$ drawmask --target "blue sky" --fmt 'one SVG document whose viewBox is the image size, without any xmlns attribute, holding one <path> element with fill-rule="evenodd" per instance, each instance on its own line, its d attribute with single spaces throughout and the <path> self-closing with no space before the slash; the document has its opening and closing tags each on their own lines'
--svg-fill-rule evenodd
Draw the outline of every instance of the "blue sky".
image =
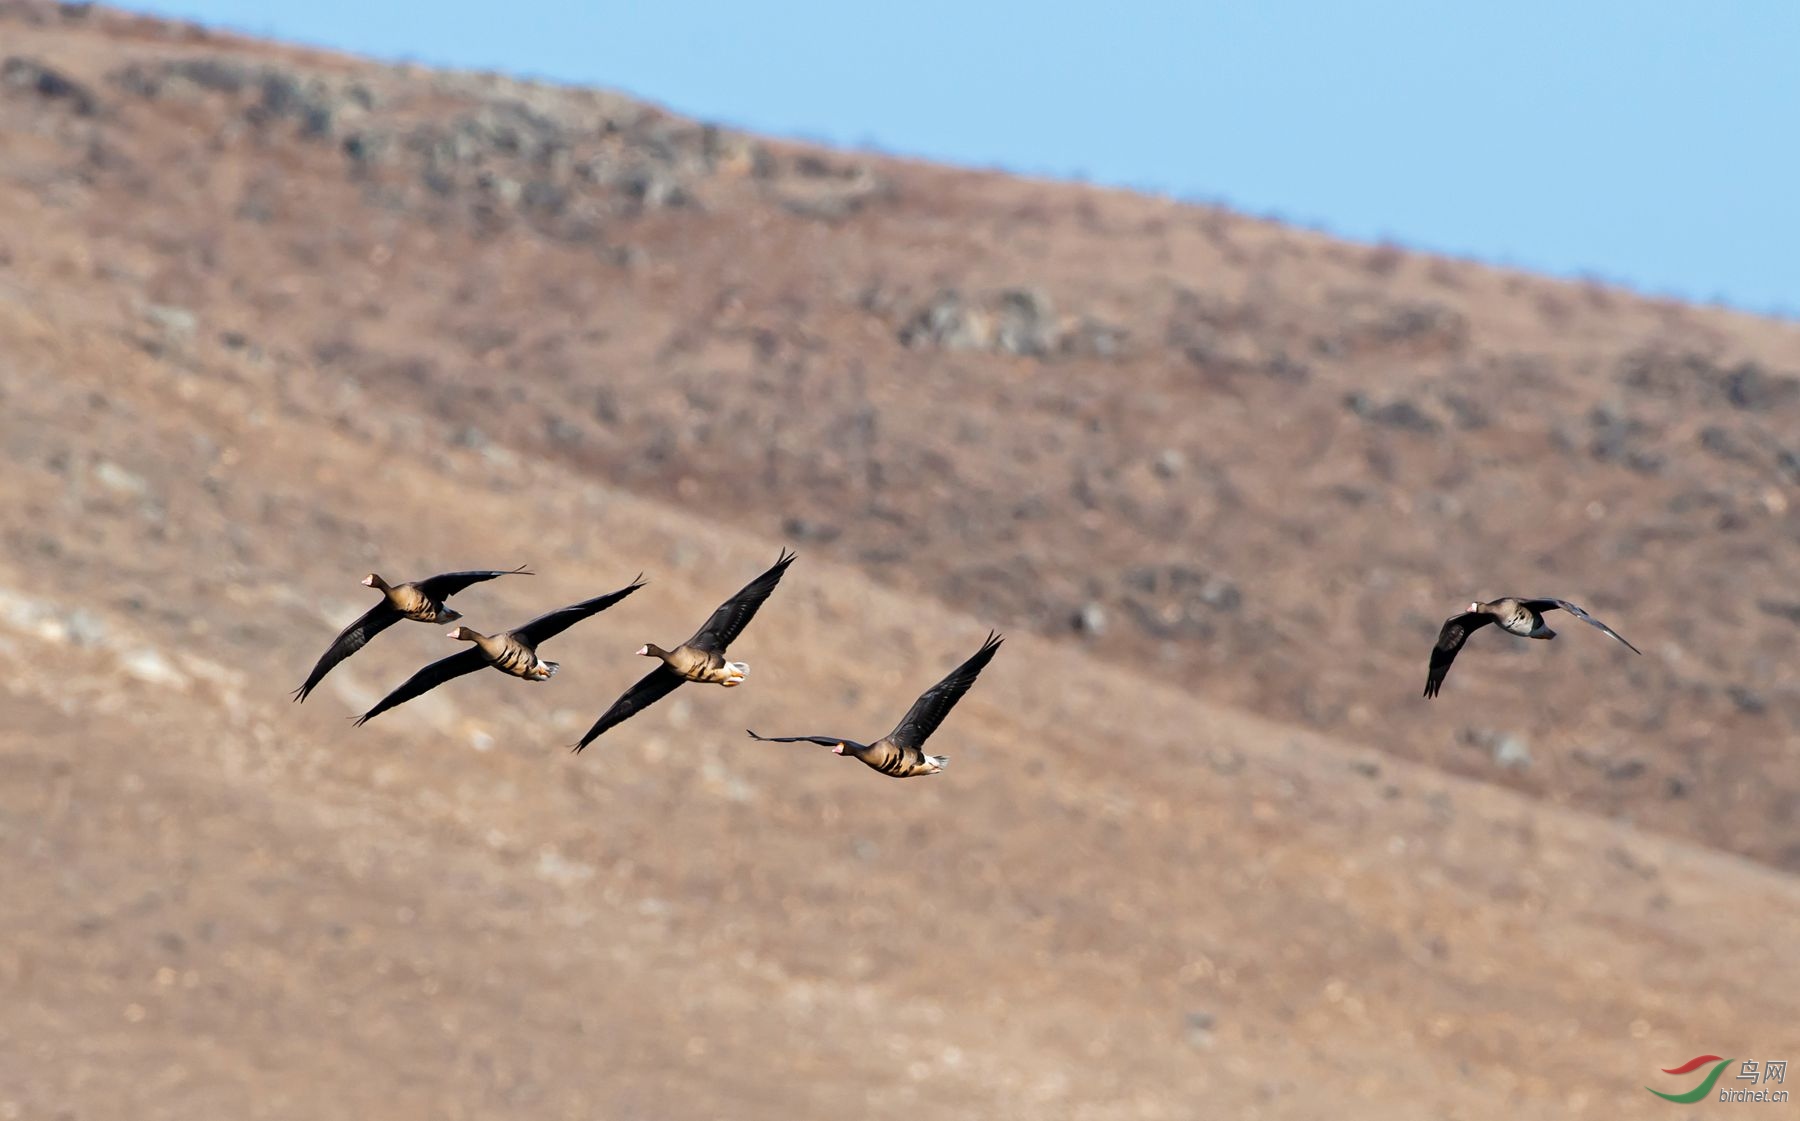
<svg viewBox="0 0 1800 1121">
<path fill-rule="evenodd" d="M 622 90 L 701 118 L 767 133 L 1161 192 L 1297 222 L 1363 241 L 1383 240 L 1566 276 L 1591 275 L 1648 292 L 1795 316 L 1800 308 L 1800 3 L 1753 0 L 1718 5 L 1596 2 L 1478 5 L 1406 0 L 1101 3 L 913 0 L 891 4 L 715 0 L 621 3 L 538 0 L 160 0 L 130 6 L 264 36 L 431 64 L 478 68 Z"/>
</svg>

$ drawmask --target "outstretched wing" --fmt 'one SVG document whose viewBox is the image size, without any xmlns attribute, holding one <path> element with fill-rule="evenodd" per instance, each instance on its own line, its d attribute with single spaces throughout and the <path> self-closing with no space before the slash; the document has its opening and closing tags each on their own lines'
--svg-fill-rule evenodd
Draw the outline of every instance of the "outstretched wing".
<svg viewBox="0 0 1800 1121">
<path fill-rule="evenodd" d="M 848 747 L 854 747 L 860 750 L 867 746 L 854 741 L 840 737 L 814 736 L 774 737 L 764 737 L 746 728 L 747 734 L 753 739 L 764 742 L 796 743 L 801 742 L 811 743 L 827 747 L 835 747 L 842 744 Z"/>
<path fill-rule="evenodd" d="M 418 671 L 354 722 L 354 726 L 359 726 L 383 712 L 402 704 L 454 678 L 474 672 L 484 667 L 488 663 L 478 647 L 471 646 L 463 651 L 429 664 Z"/>
<path fill-rule="evenodd" d="M 1437 696 L 1452 663 L 1469 635 L 1473 631 L 1494 621 L 1494 616 L 1484 613 L 1468 612 L 1446 619 L 1431 654 L 1427 681 L 1423 695 L 1428 698 Z"/>
<path fill-rule="evenodd" d="M 981 671 L 993 657 L 1003 639 L 991 631 L 987 639 L 979 650 L 919 698 L 888 738 L 894 745 L 903 748 L 920 748 L 975 681 Z"/>
<path fill-rule="evenodd" d="M 384 600 L 378 603 L 342 630 L 318 661 L 302 686 L 293 691 L 295 701 L 304 701 L 309 694 L 336 665 L 359 650 L 372 638 L 402 618 L 401 613 Z"/>
<path fill-rule="evenodd" d="M 1539 612 L 1559 608 L 1599 629 L 1603 632 L 1641 655 L 1643 653 L 1606 624 L 1592 616 L 1579 606 L 1565 600 L 1552 598 L 1526 601 L 1525 606 Z"/>
<path fill-rule="evenodd" d="M 465 589 L 473 583 L 482 582 L 506 575 L 520 574 L 525 575 L 535 575 L 526 565 L 513 570 L 480 570 L 445 573 L 432 576 L 427 579 L 414 582 L 414 586 L 430 598 L 440 603 L 445 599 Z"/>
<path fill-rule="evenodd" d="M 578 753 L 609 729 L 666 696 L 686 680 L 665 664 L 660 664 L 626 691 L 596 722 L 572 750 Z"/>
<path fill-rule="evenodd" d="M 513 630 L 513 636 L 533 647 L 562 632 L 578 622 L 605 610 L 645 585 L 641 574 L 634 582 L 625 588 L 580 602 L 542 615 Z"/>
<path fill-rule="evenodd" d="M 776 587 L 786 569 L 796 558 L 796 554 L 784 549 L 776 563 L 718 608 L 686 644 L 698 650 L 722 653 L 749 623 L 762 603 Z"/>
</svg>

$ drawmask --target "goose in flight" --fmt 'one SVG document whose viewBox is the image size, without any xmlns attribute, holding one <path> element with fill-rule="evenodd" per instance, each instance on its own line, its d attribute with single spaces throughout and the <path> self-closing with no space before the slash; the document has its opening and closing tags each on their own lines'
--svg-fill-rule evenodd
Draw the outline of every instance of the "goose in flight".
<svg viewBox="0 0 1800 1121">
<path fill-rule="evenodd" d="M 295 701 L 303 702 L 309 694 L 336 665 L 356 652 L 383 630 L 402 619 L 438 624 L 448 623 L 461 618 L 461 613 L 444 605 L 446 599 L 473 584 L 506 575 L 534 575 L 525 565 L 513 570 L 485 570 L 442 573 L 420 581 L 389 585 L 379 574 L 371 573 L 361 581 L 363 585 L 381 591 L 383 599 L 341 631 L 318 661 L 302 686 L 293 691 Z"/>
<path fill-rule="evenodd" d="M 1508 597 L 1484 603 L 1471 603 L 1464 612 L 1445 620 L 1431 655 L 1424 697 L 1437 696 L 1453 662 L 1471 632 L 1496 621 L 1508 633 L 1525 638 L 1549 640 L 1557 636 L 1544 622 L 1543 612 L 1559 608 L 1602 631 L 1636 653 L 1641 654 L 1638 649 L 1604 623 L 1569 601 L 1553 598 L 1525 599 Z"/>
<path fill-rule="evenodd" d="M 824 736 L 764 737 L 746 728 L 747 734 L 762 742 L 808 742 L 832 748 L 834 754 L 855 758 L 883 774 L 898 778 L 934 774 L 943 770 L 949 757 L 924 754 L 923 744 L 972 685 L 981 671 L 993 657 L 1003 639 L 992 631 L 982 647 L 948 675 L 919 698 L 894 730 L 872 744 L 863 744 L 847 738 Z"/>
<path fill-rule="evenodd" d="M 604 732 L 669 694 L 684 682 L 714 683 L 731 688 L 744 682 L 749 665 L 725 660 L 724 653 L 731 642 L 741 633 L 776 586 L 797 555 L 784 548 L 775 564 L 715 610 L 709 620 L 687 641 L 673 650 L 665 650 L 653 644 L 645 644 L 637 654 L 660 659 L 660 664 L 617 699 L 571 750 L 580 752 Z"/>
<path fill-rule="evenodd" d="M 506 633 L 489 636 L 460 625 L 447 632 L 447 638 L 472 643 L 470 648 L 425 666 L 355 721 L 356 726 L 457 677 L 472 673 L 486 666 L 529 681 L 546 681 L 557 673 L 560 664 L 541 660 L 536 647 L 577 623 L 605 610 L 645 585 L 641 577 L 622 589 L 546 613 Z"/>
</svg>

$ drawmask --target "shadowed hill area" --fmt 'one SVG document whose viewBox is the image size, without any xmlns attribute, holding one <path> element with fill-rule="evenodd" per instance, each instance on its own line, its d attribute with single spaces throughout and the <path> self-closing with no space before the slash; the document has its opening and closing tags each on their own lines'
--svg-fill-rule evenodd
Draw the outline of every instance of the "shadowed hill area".
<svg viewBox="0 0 1800 1121">
<path fill-rule="evenodd" d="M 1795 643 L 1800 327 L 1361 245 L 1163 200 L 778 144 L 693 123 L 612 94 L 368 64 L 85 7 L 0 3 L 0 661 L 6 681 L 0 823 L 9 886 L 0 914 L 0 1116 L 605 1116 L 1614 1117 L 1694 1052 L 1785 1058 L 1800 1002 Z M 304 707 L 286 701 L 337 628 L 370 602 L 358 578 L 532 563 L 540 576 L 476 586 L 455 602 L 475 627 L 503 626 L 648 574 L 650 587 L 556 640 L 563 671 L 545 686 L 475 674 L 354 731 L 347 722 L 447 643 L 441 629 L 403 623 L 338 668 Z M 753 666 L 744 689 L 685 689 L 575 757 L 563 750 L 646 665 L 629 651 L 682 636 L 789 543 L 802 557 L 731 654 Z M 900 784 L 806 745 L 750 744 L 741 730 L 880 732 L 995 625 L 1009 642 L 932 743 L 948 772 Z M 1435 701 L 1418 697 L 1437 625 L 1472 597 L 1564 595 L 1615 625 L 1645 657 L 1560 617 L 1553 644 L 1478 633 Z"/>
</svg>

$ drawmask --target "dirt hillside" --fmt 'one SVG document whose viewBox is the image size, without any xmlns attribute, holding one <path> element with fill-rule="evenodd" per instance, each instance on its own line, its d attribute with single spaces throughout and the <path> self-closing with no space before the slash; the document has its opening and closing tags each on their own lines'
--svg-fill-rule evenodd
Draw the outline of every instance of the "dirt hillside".
<svg viewBox="0 0 1800 1121">
<path fill-rule="evenodd" d="M 1695 1053 L 1784 1060 L 1800 1050 L 1800 682 L 1791 669 L 1800 616 L 1790 565 L 1800 524 L 1800 326 L 1332 239 L 1173 201 L 779 144 L 699 125 L 615 94 L 364 63 L 81 6 L 0 5 L 0 896 L 0 1118 L 634 1117 L 1461 1118 L 1683 1116 L 1642 1090 Z M 477 586 L 456 602 L 489 630 L 648 575 L 645 591 L 555 640 L 552 683 L 468 677 L 358 729 L 348 720 L 449 644 L 438 629 L 403 623 L 337 669 L 303 707 L 286 699 L 336 629 L 370 602 L 358 579 L 530 562 L 540 575 Z M 802 556 L 738 646 L 744 689 L 685 689 L 576 757 L 563 750 L 646 664 L 630 650 L 677 641 L 787 543 Z M 877 735 L 993 625 L 1009 638 L 931 746 L 953 758 L 943 776 L 897 783 L 812 747 L 751 744 L 741 730 Z M 1553 644 L 1477 634 L 1436 701 L 1418 697 L 1435 628 L 1460 603 L 1510 592 L 1568 596 L 1618 627 L 1643 658 L 1568 620 Z"/>
</svg>

